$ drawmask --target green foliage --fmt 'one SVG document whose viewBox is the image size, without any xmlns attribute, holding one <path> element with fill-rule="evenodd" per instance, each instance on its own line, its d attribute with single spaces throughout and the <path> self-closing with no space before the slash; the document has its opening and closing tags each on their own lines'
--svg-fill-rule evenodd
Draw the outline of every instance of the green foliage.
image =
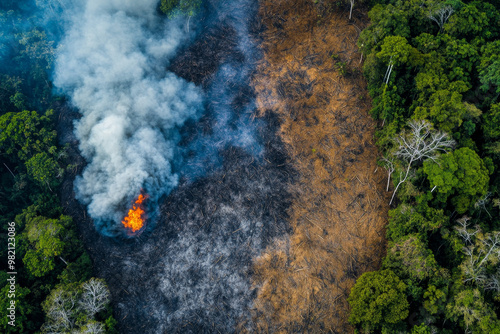
<svg viewBox="0 0 500 334">
<path fill-rule="evenodd" d="M 49 128 L 53 111 L 49 110 L 43 116 L 34 111 L 25 111 L 17 113 L 10 113 L 0 116 L 0 150 L 10 155 L 16 154 L 21 161 L 25 161 L 34 156 L 36 153 L 47 152 L 55 153 L 57 149 L 55 145 L 56 131 Z"/>
<path fill-rule="evenodd" d="M 6 284 L 0 291 L 0 316 L 1 314 L 0 323 L 0 330 L 4 333 L 27 333 L 35 331 L 35 326 L 31 319 L 31 315 L 34 311 L 34 308 L 29 301 L 30 289 L 22 287 L 17 284 L 15 286 L 15 292 L 14 296 L 10 290 L 10 284 Z M 6 316 L 11 312 L 7 309 L 11 306 L 11 300 L 15 302 L 15 327 L 7 323 L 12 320 Z"/>
<path fill-rule="evenodd" d="M 64 284 L 75 283 L 80 283 L 89 279 L 92 275 L 92 262 L 90 258 L 87 253 L 83 253 L 75 262 L 69 263 L 65 269 L 64 269 L 59 277 L 61 283 Z"/>
<path fill-rule="evenodd" d="M 441 156 L 436 162 L 432 160 L 428 160 L 424 162 L 424 171 L 428 178 L 431 187 L 435 187 L 438 194 L 438 199 L 442 201 L 447 201 L 448 197 L 453 196 L 452 201 L 458 213 L 465 213 L 477 199 L 485 194 L 487 190 L 489 179 L 489 173 L 480 157 L 475 152 L 468 148 L 462 148 Z"/>
<path fill-rule="evenodd" d="M 482 84 L 481 89 L 485 92 L 492 87 L 496 87 L 496 93 L 500 93 L 500 41 L 498 40 L 487 44 L 483 46 L 481 50 L 482 54 L 479 69 L 479 77 Z"/>
<path fill-rule="evenodd" d="M 388 247 L 383 264 L 383 269 L 390 269 L 406 286 L 405 292 L 415 316 L 408 320 L 419 325 L 412 328 L 411 333 L 498 333 L 500 327 L 496 316 L 500 311 L 498 301 L 500 276 L 498 251 L 495 243 L 500 243 L 500 235 L 497 230 L 500 226 L 499 206 L 500 177 L 497 166 L 500 161 L 500 109 L 498 101 L 500 90 L 500 1 L 416 0 L 375 0 L 369 15 L 372 24 L 359 35 L 358 44 L 365 57 L 364 72 L 373 103 L 372 114 L 383 126 L 376 131 L 377 144 L 383 156 L 390 160 L 383 166 L 393 171 L 391 178 L 395 186 L 405 179 L 398 191 L 398 206 L 390 211 L 387 229 Z M 403 138 L 406 125 L 410 119 L 431 122 L 431 127 L 427 130 L 448 133 L 456 142 L 456 150 L 440 156 L 428 156 L 415 165 L 415 170 L 408 174 L 402 160 L 394 157 L 402 145 L 393 138 Z M 351 317 L 367 331 L 375 329 L 385 333 L 403 333 L 408 329 L 381 320 L 375 325 L 366 318 L 361 318 L 362 310 L 368 310 L 376 304 L 366 304 L 351 311 Z M 474 235 L 467 240 L 462 237 L 460 226 L 450 227 L 450 218 L 471 224 L 465 230 Z M 471 217 L 456 217 L 468 211 Z M 477 225 L 483 228 L 470 228 Z"/>
<path fill-rule="evenodd" d="M 0 40 L 0 56 L 2 60 L 0 71 L 0 153 L 2 157 L 0 184 L 0 231 L 5 235 L 7 222 L 16 221 L 16 268 L 18 275 L 16 294 L 16 333 L 39 333 L 43 320 L 41 304 L 59 282 L 66 286 L 73 284 L 77 287 L 91 277 L 92 264 L 81 243 L 76 237 L 74 224 L 68 216 L 62 216 L 61 200 L 58 196 L 64 170 L 61 166 L 67 166 L 65 150 L 57 145 L 55 126 L 56 118 L 51 108 L 56 106 L 49 75 L 51 71 L 55 53 L 54 42 L 46 31 L 34 25 L 40 19 L 29 17 L 33 12 L 32 4 L 6 0 L 0 6 Z M 6 327 L 2 317 L 0 333 L 12 332 L 12 326 Z M 2 271 L 0 275 L 2 280 L 1 289 L 6 287 L 6 273 Z M 36 0 L 36 5 L 50 9 L 51 4 Z M 10 299 L 1 297 L 2 314 L 6 311 L 5 304 Z M 1 258 L 7 258 L 6 247 L 0 247 Z M 91 319 L 87 319 L 87 329 L 93 326 Z M 77 326 L 84 327 L 83 323 Z"/>
<path fill-rule="evenodd" d="M 106 334 L 118 334 L 117 325 L 118 323 L 115 318 L 112 317 L 114 316 L 109 316 L 105 321 Z"/>
<path fill-rule="evenodd" d="M 108 316 L 104 323 L 97 320 L 101 314 L 105 312 L 110 301 L 109 297 L 110 293 L 103 279 L 92 278 L 80 284 L 74 283 L 59 285 L 51 291 L 46 300 L 41 304 L 46 317 L 46 321 L 41 328 L 43 333 L 65 332 L 86 333 L 103 333 L 106 327 L 111 334 L 115 332 L 116 321 L 112 316 Z"/>
<path fill-rule="evenodd" d="M 341 76 L 345 76 L 347 74 L 347 70 L 346 66 L 347 66 L 346 62 L 337 62 L 335 65 L 335 66 L 339 72 L 339 73 Z"/>
<path fill-rule="evenodd" d="M 483 124 L 482 126 L 484 135 L 489 139 L 500 139 L 500 103 L 492 104 L 490 111 L 483 115 Z"/>
<path fill-rule="evenodd" d="M 412 329 L 411 334 L 432 334 L 431 330 L 428 325 L 422 324 L 418 326 L 414 326 Z"/>
<path fill-rule="evenodd" d="M 415 111 L 415 118 L 420 119 L 430 119 L 439 128 L 448 133 L 452 132 L 454 129 L 462 124 L 462 120 L 466 112 L 466 108 L 462 101 L 462 95 L 456 92 L 451 92 L 447 90 L 440 90 L 432 94 L 429 100 L 421 107 L 417 107 Z"/>
<path fill-rule="evenodd" d="M 449 34 L 458 37 L 472 39 L 477 36 L 484 34 L 486 38 L 491 38 L 491 32 L 487 29 L 490 23 L 487 14 L 479 9 L 475 4 L 469 4 L 471 5 L 464 6 L 458 11 L 450 17 L 449 21 L 444 26 L 444 31 Z"/>
<path fill-rule="evenodd" d="M 410 45 L 405 37 L 399 36 L 386 36 L 381 45 L 381 51 L 376 54 L 377 57 L 387 62 L 391 60 L 396 64 L 407 64 L 414 65 L 421 64 L 423 60 L 422 56 L 418 50 Z"/>
<path fill-rule="evenodd" d="M 45 217 L 38 216 L 28 221 L 25 230 L 26 236 L 33 248 L 27 251 L 23 261 L 31 274 L 37 277 L 43 276 L 55 268 L 55 257 L 63 256 L 65 248 L 70 248 L 72 244 L 76 244 L 74 233 L 70 228 L 73 220 L 67 216 L 62 216 L 58 219 L 49 219 Z"/>
<path fill-rule="evenodd" d="M 390 244 L 388 251 L 383 264 L 384 268 L 391 269 L 399 278 L 406 277 L 416 281 L 420 281 L 428 278 L 438 271 L 438 265 L 431 250 L 429 250 L 424 242 L 416 235 L 409 235 L 403 239 Z"/>
<path fill-rule="evenodd" d="M 391 324 L 395 324 L 406 318 L 409 312 L 409 305 L 405 293 L 407 286 L 390 270 L 383 270 L 374 272 L 366 272 L 359 278 L 352 289 L 348 300 L 351 307 L 351 313 L 348 320 L 353 324 L 359 324 L 366 330 L 376 329 L 381 327 L 384 323 Z"/>
<path fill-rule="evenodd" d="M 374 48 L 379 40 L 383 40 L 387 36 L 399 36 L 407 38 L 410 37 L 410 28 L 408 24 L 408 18 L 404 10 L 400 9 L 399 6 L 394 6 L 391 4 L 385 6 L 378 4 L 372 8 L 368 14 L 370 21 L 374 23 L 362 32 L 357 44 L 365 50 L 370 50 Z"/>
<path fill-rule="evenodd" d="M 192 16 L 196 14 L 200 7 L 202 2 L 201 0 L 161 0 L 160 8 L 162 12 L 172 17 L 181 14 L 187 15 L 188 16 Z"/>
<path fill-rule="evenodd" d="M 448 289 L 446 285 L 441 289 L 432 284 L 428 286 L 428 287 L 423 296 L 424 300 L 423 305 L 426 310 L 431 314 L 436 314 L 445 308 L 447 303 Z"/>
<path fill-rule="evenodd" d="M 30 176 L 37 182 L 42 186 L 48 186 L 50 190 L 52 190 L 51 186 L 54 187 L 59 184 L 59 179 L 62 175 L 63 171 L 58 165 L 54 159 L 50 157 L 47 153 L 43 152 L 38 153 L 27 161 L 26 164 L 28 175 Z"/>
<path fill-rule="evenodd" d="M 485 301 L 483 296 L 478 289 L 467 289 L 454 296 L 453 301 L 446 306 L 446 315 L 450 320 L 458 322 L 464 328 L 469 328 L 474 333 L 500 333 L 500 326 L 496 315 L 494 312 Z"/>
<path fill-rule="evenodd" d="M 432 232 L 447 224 L 448 218 L 444 215 L 443 210 L 439 210 L 429 207 L 425 203 L 417 207 L 401 204 L 396 208 L 389 211 L 389 222 L 387 228 L 387 237 L 389 240 L 396 241 L 408 235 L 412 234 L 421 233 L 425 237 L 425 232 Z"/>
</svg>

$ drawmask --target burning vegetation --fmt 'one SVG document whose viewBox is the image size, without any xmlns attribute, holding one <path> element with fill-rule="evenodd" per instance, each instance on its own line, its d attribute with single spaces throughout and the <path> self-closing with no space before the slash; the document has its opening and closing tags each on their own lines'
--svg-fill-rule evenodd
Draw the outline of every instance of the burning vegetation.
<svg viewBox="0 0 500 334">
<path fill-rule="evenodd" d="M 145 219 L 144 197 L 139 196 L 122 224 L 133 232 L 144 231 L 121 243 L 97 233 L 81 205 L 74 201 L 68 207 L 74 217 L 82 217 L 79 223 L 98 274 L 108 281 L 121 333 L 136 333 L 333 332 L 348 332 L 352 330 L 346 323 L 347 295 L 356 278 L 364 271 L 377 268 L 384 243 L 384 217 L 387 200 L 384 195 L 385 175 L 380 170 L 374 174 L 377 151 L 372 142 L 374 124 L 367 114 L 369 105 L 362 76 L 355 72 L 360 57 L 355 46 L 357 29 L 347 23 L 347 17 L 326 15 L 318 22 L 318 12 L 310 1 L 264 1 L 257 16 L 257 1 L 239 0 L 236 12 L 232 6 L 214 10 L 220 16 L 214 21 L 202 22 L 203 33 L 172 60 L 168 69 L 184 79 L 197 83 L 207 94 L 206 113 L 200 121 L 189 124 L 181 130 L 183 147 L 194 147 L 195 153 L 215 150 L 220 157 L 217 164 L 203 165 L 200 159 L 188 160 L 194 170 L 203 170 L 194 180 L 184 171 L 177 187 L 160 204 L 155 228 L 134 223 Z M 221 123 L 216 110 L 231 106 L 227 128 L 238 130 L 241 118 L 256 130 L 254 136 L 263 150 L 258 154 L 232 143 L 219 147 L 214 134 Z M 255 59 L 258 49 L 250 58 L 240 43 L 245 36 L 256 42 L 254 33 L 259 33 L 264 59 Z M 229 94 L 218 94 L 220 85 L 229 90 Z M 200 137 L 206 139 L 198 145 L 190 145 Z M 68 182 L 64 188 L 70 192 L 75 188 Z M 236 17 L 238 13 L 245 13 L 249 19 Z M 238 72 L 250 73 L 240 80 Z M 210 7 L 219 3 L 210 1 Z"/>
<path fill-rule="evenodd" d="M 140 194 L 137 199 L 129 210 L 127 216 L 122 220 L 122 224 L 133 233 L 140 231 L 144 227 L 146 219 L 146 215 L 143 203 L 148 197 L 147 195 Z"/>
</svg>

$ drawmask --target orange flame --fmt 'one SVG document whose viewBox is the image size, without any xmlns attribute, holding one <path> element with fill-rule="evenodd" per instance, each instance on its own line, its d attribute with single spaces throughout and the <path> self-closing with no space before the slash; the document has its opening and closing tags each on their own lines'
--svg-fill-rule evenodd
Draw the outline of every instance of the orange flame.
<svg viewBox="0 0 500 334">
<path fill-rule="evenodd" d="M 148 197 L 140 194 L 130 210 L 129 210 L 127 215 L 122 222 L 125 227 L 130 229 L 135 232 L 141 229 L 144 225 L 145 217 L 144 218 L 145 212 L 142 203 Z"/>
</svg>

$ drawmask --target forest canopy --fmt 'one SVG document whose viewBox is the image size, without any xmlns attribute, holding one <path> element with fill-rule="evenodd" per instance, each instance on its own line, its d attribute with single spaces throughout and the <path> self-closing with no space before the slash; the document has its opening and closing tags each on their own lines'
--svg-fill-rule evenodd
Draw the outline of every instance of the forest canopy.
<svg viewBox="0 0 500 334">
<path fill-rule="evenodd" d="M 34 2 L 1 1 L 0 9 L 0 167 L 2 174 L 0 181 L 0 226 L 3 244 L 7 245 L 7 231 L 9 224 L 15 223 L 15 267 L 17 274 L 15 288 L 16 314 L 16 326 L 9 325 L 8 310 L 11 288 L 7 280 L 10 276 L 6 261 L 2 261 L 0 273 L 1 305 L 0 332 L 5 333 L 65 332 L 116 333 L 116 324 L 109 302 L 109 291 L 104 281 L 92 278 L 93 272 L 92 263 L 77 235 L 76 226 L 71 217 L 63 214 L 60 196 L 60 187 L 65 177 L 73 172 L 74 167 L 68 157 L 67 147 L 59 145 L 56 128 L 58 114 L 54 112 L 63 101 L 61 97 L 54 95 L 50 75 L 55 53 L 55 42 L 53 32 L 42 29 L 37 23 L 40 19 L 34 15 Z M 101 298 L 97 308 L 88 297 L 89 289 L 98 289 Z M 0 253 L 1 259 L 7 259 L 7 247 L 1 247 Z"/>
<path fill-rule="evenodd" d="M 360 33 L 358 45 L 365 58 L 364 72 L 373 101 L 372 115 L 379 123 L 376 139 L 382 154 L 380 164 L 387 169 L 394 193 L 387 230 L 387 252 L 380 271 L 362 275 L 350 294 L 351 312 L 350 321 L 361 329 L 385 333 L 499 333 L 500 269 L 500 180 L 498 170 L 500 163 L 499 101 L 500 91 L 500 3 L 496 1 L 372 0 L 369 14 L 371 25 Z M 406 288 L 400 290 L 409 303 L 409 312 L 395 321 L 378 317 L 362 318 L 359 308 L 368 296 L 358 293 L 367 286 L 365 275 L 387 275 L 389 270 Z M 384 312 L 394 307 L 389 298 L 384 305 L 369 303 L 362 312 Z"/>
</svg>

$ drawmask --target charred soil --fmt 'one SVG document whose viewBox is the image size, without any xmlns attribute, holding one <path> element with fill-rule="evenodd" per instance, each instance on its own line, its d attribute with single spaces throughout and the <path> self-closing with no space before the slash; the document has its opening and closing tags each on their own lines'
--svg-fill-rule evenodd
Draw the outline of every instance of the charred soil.
<svg viewBox="0 0 500 334">
<path fill-rule="evenodd" d="M 355 38 L 367 20 L 362 12 L 354 10 L 354 22 L 349 23 L 345 12 L 328 14 L 308 1 L 268 1 L 261 2 L 259 13 L 246 23 L 252 39 L 258 37 L 264 57 L 256 64 L 245 64 L 253 69 L 247 80 L 233 88 L 232 100 L 223 102 L 233 107 L 236 116 L 256 99 L 258 108 L 248 117 L 256 119 L 262 155 L 254 156 L 243 149 L 229 146 L 220 151 L 221 165 L 194 180 L 182 182 L 162 203 L 155 226 L 150 225 L 144 233 L 133 239 L 104 237 L 97 232 L 85 208 L 74 198 L 73 177 L 80 174 L 86 163 L 78 152 L 76 139 L 72 133 L 72 122 L 79 114 L 63 105 L 60 109 L 60 140 L 71 145 L 70 154 L 76 166 L 73 175 L 68 176 L 61 189 L 66 213 L 74 217 L 93 262 L 96 276 L 105 278 L 110 288 L 115 312 L 121 333 L 211 333 L 255 332 L 296 333 L 351 332 L 346 320 L 348 312 L 347 296 L 356 278 L 364 272 L 378 268 L 384 247 L 384 228 L 388 201 L 384 191 L 384 175 L 376 165 L 377 152 L 372 140 L 375 125 L 368 114 L 370 106 L 360 68 Z M 235 30 L 221 18 L 171 62 L 170 70 L 208 90 L 222 64 L 230 63 L 236 68 L 246 60 L 237 46 Z M 209 101 L 207 105 L 208 114 L 188 132 L 209 133 L 216 121 L 210 117 L 210 110 L 219 108 L 219 100 Z"/>
<path fill-rule="evenodd" d="M 60 141 L 71 144 L 70 155 L 75 167 L 62 186 L 62 196 L 66 214 L 73 216 L 93 262 L 96 276 L 105 278 L 111 292 L 115 316 L 119 323 L 119 333 L 234 333 L 239 322 L 251 322 L 250 312 L 256 292 L 251 283 L 252 261 L 276 239 L 291 233 L 286 210 L 291 204 L 288 188 L 297 174 L 289 164 L 283 142 L 277 135 L 280 123 L 275 114 L 267 113 L 256 120 L 255 94 L 249 85 L 256 63 L 248 61 L 237 44 L 238 38 L 255 37 L 252 33 L 257 14 L 248 22 L 235 26 L 241 29 L 238 35 L 231 22 L 240 19 L 237 14 L 223 16 L 207 27 L 190 46 L 181 51 L 171 63 L 169 70 L 186 79 L 198 83 L 207 93 L 220 82 L 219 70 L 230 67 L 237 73 L 249 73 L 243 80 L 231 81 L 234 76 L 229 76 L 223 84 L 231 87 L 230 94 L 206 94 L 206 112 L 202 120 L 179 130 L 187 137 L 179 144 L 187 146 L 198 137 L 209 138 L 196 147 L 201 151 L 217 152 L 219 164 L 208 167 L 204 165 L 204 173 L 191 179 L 187 174 L 177 187 L 162 202 L 156 222 L 148 222 L 144 232 L 133 238 L 108 238 L 97 232 L 84 206 L 75 199 L 73 179 L 82 173 L 86 163 L 77 150 L 78 143 L 72 131 L 72 121 L 80 116 L 65 105 L 59 107 Z M 222 105 L 231 107 L 231 116 L 236 121 L 243 118 L 251 125 L 258 124 L 255 136 L 261 150 L 257 155 L 229 143 L 220 149 L 213 150 L 215 143 L 210 139 L 218 120 L 215 116 Z M 258 9 L 255 1 L 240 1 L 240 12 Z"/>
</svg>

